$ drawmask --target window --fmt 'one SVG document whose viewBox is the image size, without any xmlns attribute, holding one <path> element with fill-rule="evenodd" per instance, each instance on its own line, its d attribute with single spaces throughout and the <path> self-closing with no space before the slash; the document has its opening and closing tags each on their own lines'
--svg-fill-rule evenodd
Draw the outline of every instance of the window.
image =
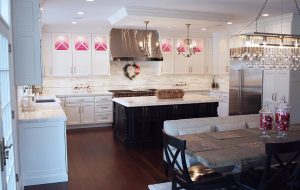
<svg viewBox="0 0 300 190">
<path fill-rule="evenodd" d="M 9 25 L 10 25 L 10 0 L 0 0 L 0 15 L 5 22 Z"/>
</svg>

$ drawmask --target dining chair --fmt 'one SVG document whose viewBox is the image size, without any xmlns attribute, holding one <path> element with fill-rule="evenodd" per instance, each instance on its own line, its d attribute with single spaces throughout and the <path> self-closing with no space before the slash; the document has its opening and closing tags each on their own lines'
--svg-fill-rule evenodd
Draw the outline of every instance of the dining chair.
<svg viewBox="0 0 300 190">
<path fill-rule="evenodd" d="M 265 190 L 300 190 L 300 164 L 299 160 L 300 156 L 300 141 L 292 141 L 294 142 L 276 143 L 265 143 L 265 152 L 267 156 L 266 158 L 265 165 L 263 169 L 253 169 L 247 170 L 241 173 L 240 178 L 240 185 L 241 189 L 247 189 L 254 190 L 252 189 Z"/>
<path fill-rule="evenodd" d="M 201 164 L 195 165 L 188 168 L 185 159 L 186 141 L 177 138 L 169 135 L 163 130 L 162 132 L 163 138 L 163 149 L 166 156 L 167 161 L 169 168 L 169 172 L 171 176 L 172 180 L 172 190 L 182 189 L 193 190 L 198 190 L 225 188 L 229 189 L 235 185 L 232 179 L 217 172 L 212 169 L 205 166 Z"/>
</svg>

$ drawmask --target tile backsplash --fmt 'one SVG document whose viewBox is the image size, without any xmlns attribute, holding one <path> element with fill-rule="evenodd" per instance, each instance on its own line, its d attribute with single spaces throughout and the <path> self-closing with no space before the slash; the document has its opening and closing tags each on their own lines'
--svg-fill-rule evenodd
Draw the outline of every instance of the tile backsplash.
<svg viewBox="0 0 300 190">
<path fill-rule="evenodd" d="M 72 93 L 74 87 L 80 85 L 84 86 L 90 85 L 92 93 L 93 92 L 114 89 L 143 89 L 156 88 L 158 89 L 167 88 L 200 89 L 210 89 L 213 76 L 212 74 L 202 75 L 159 75 L 159 62 L 136 62 L 140 67 L 140 73 L 137 77 L 132 80 L 130 80 L 124 76 L 123 68 L 128 62 L 112 62 L 110 65 L 110 76 L 98 76 L 76 77 L 44 77 L 43 84 L 43 94 L 53 94 Z M 216 81 L 220 84 L 220 89 L 227 91 L 229 83 L 229 75 L 218 75 L 214 76 Z"/>
</svg>

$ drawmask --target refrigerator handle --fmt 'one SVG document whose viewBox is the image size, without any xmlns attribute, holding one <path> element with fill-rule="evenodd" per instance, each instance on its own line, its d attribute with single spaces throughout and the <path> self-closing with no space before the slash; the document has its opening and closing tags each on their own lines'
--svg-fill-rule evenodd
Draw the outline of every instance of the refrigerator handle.
<svg viewBox="0 0 300 190">
<path fill-rule="evenodd" d="M 244 71 L 240 70 L 239 69 L 238 74 L 239 80 L 238 78 L 239 84 L 238 97 L 239 101 L 238 99 L 239 105 L 239 109 L 241 115 L 243 113 L 243 109 L 242 104 L 243 106 L 242 93 L 243 77 L 243 72 Z"/>
</svg>

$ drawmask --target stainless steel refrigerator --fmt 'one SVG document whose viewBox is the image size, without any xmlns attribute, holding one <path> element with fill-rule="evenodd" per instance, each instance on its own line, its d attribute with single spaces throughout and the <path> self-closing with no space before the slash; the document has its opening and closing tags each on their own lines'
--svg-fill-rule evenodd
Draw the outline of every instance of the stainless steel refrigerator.
<svg viewBox="0 0 300 190">
<path fill-rule="evenodd" d="M 258 113 L 261 108 L 262 104 L 261 105 L 262 99 L 262 82 L 263 74 L 261 70 L 248 68 L 248 67 L 244 61 L 233 60 L 230 64 L 229 97 L 229 115 L 234 115 L 253 114 Z"/>
</svg>

